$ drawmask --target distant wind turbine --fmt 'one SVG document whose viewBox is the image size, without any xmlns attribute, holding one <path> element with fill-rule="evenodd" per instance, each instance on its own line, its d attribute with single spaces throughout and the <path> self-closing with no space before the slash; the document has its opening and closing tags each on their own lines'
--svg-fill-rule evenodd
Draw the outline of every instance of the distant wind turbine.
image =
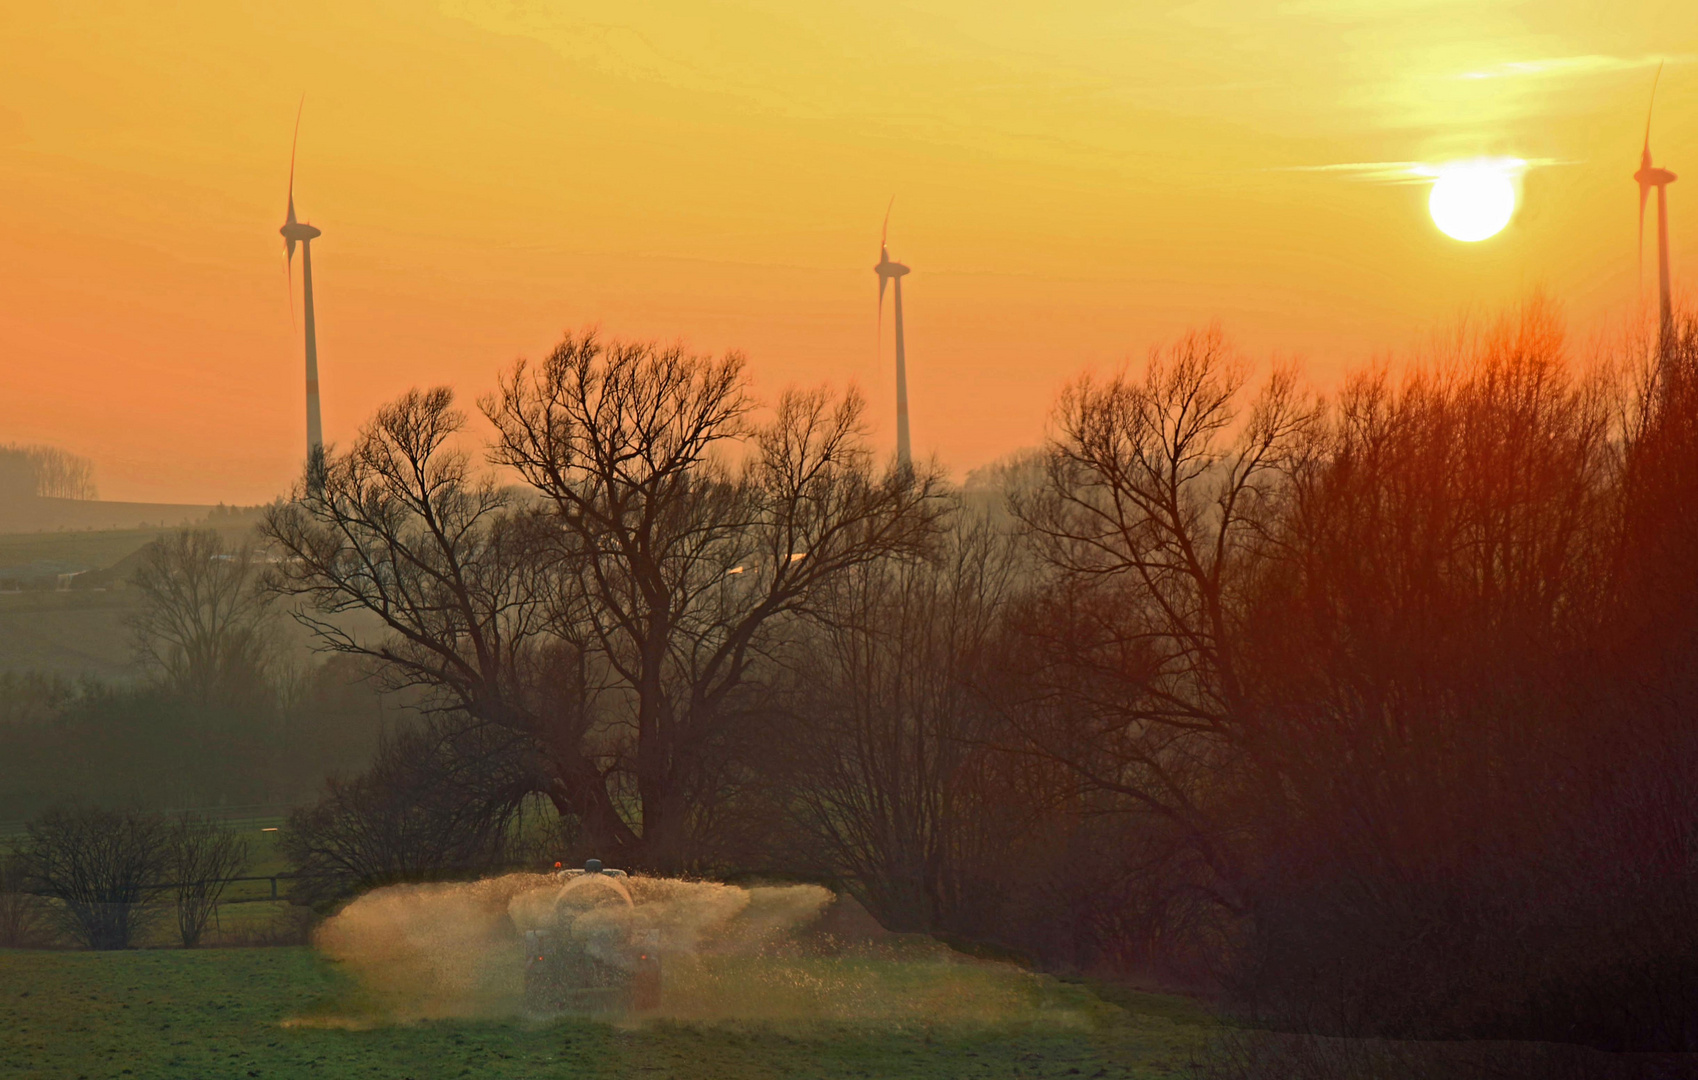
<svg viewBox="0 0 1698 1080">
<path fill-rule="evenodd" d="M 1653 166 L 1649 137 L 1656 90 L 1662 69 L 1660 65 L 1653 83 L 1651 104 L 1648 108 L 1640 169 L 1633 175 L 1639 186 L 1639 261 L 1642 267 L 1643 252 L 1644 215 L 1650 191 L 1654 186 L 1657 194 L 1658 261 L 1659 283 L 1659 326 L 1658 339 L 1659 359 L 1666 359 L 1673 343 L 1673 324 L 1671 302 L 1666 186 L 1677 179 L 1676 175 L 1667 169 Z"/>
<path fill-rule="evenodd" d="M 904 328 L 901 278 L 910 272 L 909 267 L 890 259 L 887 246 L 889 215 L 894 202 L 894 196 L 887 210 L 881 235 L 881 259 L 874 269 L 879 278 L 879 317 L 882 324 L 883 300 L 887 283 L 895 281 L 894 301 L 897 409 L 897 463 L 901 470 L 911 469 L 911 450 L 905 360 Z M 879 339 L 882 345 L 882 326 Z"/>
<path fill-rule="evenodd" d="M 321 235 L 321 229 L 297 220 L 293 198 L 293 180 L 301 110 L 299 106 L 292 145 L 286 220 L 279 232 L 285 240 L 291 278 L 291 303 L 292 299 L 292 259 L 297 242 L 301 245 L 303 257 L 304 315 L 306 372 L 307 450 L 307 473 L 309 488 L 316 492 L 322 485 L 324 469 L 324 453 L 322 436 L 310 242 Z"/>
</svg>

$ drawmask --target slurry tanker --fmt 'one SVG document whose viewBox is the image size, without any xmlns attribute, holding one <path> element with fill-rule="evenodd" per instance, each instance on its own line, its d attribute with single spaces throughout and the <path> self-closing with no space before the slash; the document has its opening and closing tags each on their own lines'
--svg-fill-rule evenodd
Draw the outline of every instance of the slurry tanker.
<svg viewBox="0 0 1698 1080">
<path fill-rule="evenodd" d="M 603 867 L 600 860 L 590 859 L 582 870 L 558 870 L 555 875 L 561 882 L 559 893 L 531 904 L 522 917 L 525 952 L 524 991 L 527 1010 L 536 1013 L 623 1013 L 649 1011 L 659 1007 L 662 975 L 658 930 L 639 928 L 625 871 Z"/>
</svg>

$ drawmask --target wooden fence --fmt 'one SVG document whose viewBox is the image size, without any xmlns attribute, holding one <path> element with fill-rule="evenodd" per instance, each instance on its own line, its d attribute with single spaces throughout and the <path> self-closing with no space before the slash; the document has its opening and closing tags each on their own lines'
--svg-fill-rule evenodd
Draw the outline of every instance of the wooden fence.
<svg viewBox="0 0 1698 1080">
<path fill-rule="evenodd" d="M 218 822 L 235 831 L 258 831 L 281 828 L 290 810 L 296 808 L 290 804 L 251 804 L 239 806 L 192 807 L 168 809 L 145 812 L 169 816 L 185 813 L 193 813 Z M 0 820 L 0 844 L 20 838 L 25 835 L 29 819 Z"/>
</svg>

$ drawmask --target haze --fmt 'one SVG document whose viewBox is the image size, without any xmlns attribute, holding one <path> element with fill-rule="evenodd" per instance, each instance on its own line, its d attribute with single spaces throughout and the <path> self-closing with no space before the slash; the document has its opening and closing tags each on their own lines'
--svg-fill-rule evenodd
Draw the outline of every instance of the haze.
<svg viewBox="0 0 1698 1080">
<path fill-rule="evenodd" d="M 290 4 L 16 4 L 0 17 L 0 206 L 1 431 L 93 459 L 104 499 L 253 503 L 281 494 L 299 473 L 303 443 L 300 328 L 292 326 L 281 242 L 291 123 L 305 93 L 296 188 L 300 215 L 326 231 L 314 248 L 326 439 L 344 446 L 377 405 L 411 386 L 448 382 L 475 396 L 517 355 L 539 356 L 569 328 L 746 351 L 760 387 L 855 381 L 868 393 L 882 446 L 894 445 L 894 385 L 875 351 L 877 229 L 892 194 L 891 253 L 915 269 L 905 283 L 914 447 L 959 473 L 1040 438 L 1057 386 L 1083 367 L 1111 368 L 1190 328 L 1216 322 L 1252 356 L 1302 356 L 1316 381 L 1476 311 L 1495 311 L 1539 288 L 1560 300 L 1577 335 L 1607 331 L 1635 306 L 1633 181 L 1651 73 L 1665 59 L 1655 146 L 1676 171 L 1698 159 L 1698 26 L 1682 4 L 1490 3 L 1441 0 L 1041 4 L 661 3 L 609 6 L 564 2 L 306 2 Z M 1535 161 L 1509 229 L 1480 245 L 1447 240 L 1426 216 L 1424 184 L 1382 182 L 1372 162 L 1439 162 L 1484 154 Z M 1697 251 L 1684 183 L 1670 191 L 1677 288 Z"/>
</svg>

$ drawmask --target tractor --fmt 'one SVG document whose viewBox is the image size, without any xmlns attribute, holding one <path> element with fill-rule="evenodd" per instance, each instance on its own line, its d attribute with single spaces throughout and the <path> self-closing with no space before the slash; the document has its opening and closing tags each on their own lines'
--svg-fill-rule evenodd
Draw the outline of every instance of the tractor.
<svg viewBox="0 0 1698 1080">
<path fill-rule="evenodd" d="M 590 859 L 582 870 L 557 870 L 554 876 L 561 882 L 559 892 L 540 906 L 533 905 L 523 937 L 525 949 L 524 990 L 526 1009 L 533 1013 L 618 1014 L 652 1011 L 660 1005 L 661 971 L 659 930 L 639 928 L 625 871 L 604 868 L 599 860 Z"/>
</svg>

